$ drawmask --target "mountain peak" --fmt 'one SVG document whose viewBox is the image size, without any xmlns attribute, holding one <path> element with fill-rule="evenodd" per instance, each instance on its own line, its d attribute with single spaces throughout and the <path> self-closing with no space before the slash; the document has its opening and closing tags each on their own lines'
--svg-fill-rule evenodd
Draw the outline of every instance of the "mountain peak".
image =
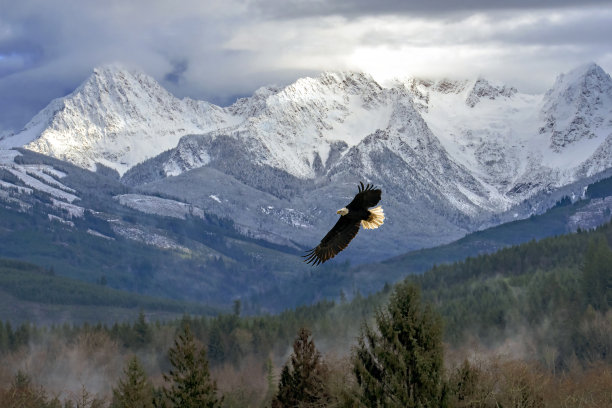
<svg viewBox="0 0 612 408">
<path fill-rule="evenodd" d="M 232 114 L 247 117 L 253 116 L 265 109 L 267 99 L 271 96 L 281 91 L 281 88 L 274 86 L 265 86 L 257 89 L 252 96 L 248 97 L 240 98 L 229 107 L 227 108 Z"/>
<path fill-rule="evenodd" d="M 567 73 L 563 73 L 558 76 L 553 86 L 546 94 L 547 97 L 555 97 L 565 93 L 566 98 L 571 99 L 578 92 L 585 89 L 587 93 L 591 90 L 595 91 L 608 92 L 612 89 L 612 79 L 609 74 L 604 71 L 600 66 L 593 62 L 579 66 Z"/>
<path fill-rule="evenodd" d="M 327 82 L 341 84 L 346 84 L 347 82 L 358 83 L 365 83 L 374 82 L 373 77 L 369 74 L 359 71 L 335 71 L 337 72 L 325 71 L 317 78 L 323 82 Z"/>
<path fill-rule="evenodd" d="M 105 64 L 93 68 L 93 75 L 102 75 L 115 74 L 121 72 L 129 72 L 130 70 L 124 64 L 117 62 Z"/>
<path fill-rule="evenodd" d="M 596 138 L 601 128 L 610 126 L 607 118 L 612 107 L 612 78 L 598 64 L 590 63 L 578 67 L 564 74 L 558 76 L 553 86 L 546 94 L 542 111 L 546 124 L 540 129 L 540 133 L 551 133 L 551 147 L 557 151 L 579 140 Z"/>
<path fill-rule="evenodd" d="M 561 74 L 560 77 L 565 78 L 565 82 L 575 82 L 578 80 L 590 78 L 601 80 L 604 80 L 610 76 L 598 65 L 594 62 L 589 62 L 591 63 L 584 64 L 577 67 L 565 74 Z"/>
<path fill-rule="evenodd" d="M 472 108 L 483 99 L 494 100 L 500 96 L 509 97 L 517 93 L 517 89 L 513 87 L 508 87 L 504 85 L 494 85 L 480 76 L 475 82 L 471 90 L 466 99 L 466 104 Z"/>
<path fill-rule="evenodd" d="M 82 167 L 93 169 L 98 162 L 113 168 L 121 174 L 131 167 L 165 150 L 175 147 L 181 137 L 188 134 L 205 132 L 216 129 L 228 119 L 221 109 L 213 105 L 178 99 L 160 85 L 156 80 L 140 71 L 127 68 L 120 64 L 110 64 L 94 68 L 92 73 L 74 92 L 53 102 L 36 116 L 26 127 L 22 133 L 15 136 L 15 140 L 24 140 L 28 149 L 69 161 Z"/>
<path fill-rule="evenodd" d="M 344 92 L 355 95 L 366 93 L 379 92 L 382 88 L 373 78 L 371 75 L 362 72 L 352 71 L 345 71 L 331 72 L 322 72 L 318 77 L 307 77 L 299 79 L 284 90 L 289 93 L 306 94 L 314 92 L 317 93 L 331 93 Z"/>
<path fill-rule="evenodd" d="M 154 79 L 143 72 L 136 69 L 129 68 L 123 64 L 117 63 L 112 63 L 98 66 L 93 69 L 91 73 L 81 84 L 75 91 L 76 92 L 88 85 L 107 83 L 108 84 L 112 83 L 121 85 L 122 84 L 129 80 L 136 80 L 137 78 L 146 79 L 146 82 L 150 84 L 157 83 Z"/>
<path fill-rule="evenodd" d="M 92 74 L 69 96 L 85 92 L 99 92 L 113 94 L 121 99 L 133 96 L 146 96 L 154 92 L 163 94 L 165 98 L 175 98 L 167 91 L 152 77 L 139 70 L 129 68 L 119 63 L 112 63 L 94 68 Z"/>
</svg>

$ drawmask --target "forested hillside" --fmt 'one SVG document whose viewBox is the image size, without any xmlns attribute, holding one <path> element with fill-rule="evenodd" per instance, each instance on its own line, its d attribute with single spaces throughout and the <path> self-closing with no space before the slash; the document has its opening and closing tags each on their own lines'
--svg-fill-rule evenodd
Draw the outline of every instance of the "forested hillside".
<svg viewBox="0 0 612 408">
<path fill-rule="evenodd" d="M 95 284 L 56 275 L 54 268 L 44 268 L 25 262 L 0 258 L 0 316 L 10 316 L 10 321 L 14 324 L 31 321 L 41 324 L 68 322 L 72 323 L 93 322 L 102 322 L 109 323 L 135 320 L 139 310 L 143 310 L 148 315 L 157 319 L 172 319 L 185 313 L 209 315 L 219 313 L 216 309 L 200 304 L 141 295 L 108 287 L 104 275 Z"/>
</svg>

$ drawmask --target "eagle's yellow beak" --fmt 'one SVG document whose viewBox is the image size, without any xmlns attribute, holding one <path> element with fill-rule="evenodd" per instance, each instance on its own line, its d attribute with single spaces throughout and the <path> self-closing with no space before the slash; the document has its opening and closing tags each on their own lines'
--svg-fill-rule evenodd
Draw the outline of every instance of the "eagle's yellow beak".
<svg viewBox="0 0 612 408">
<path fill-rule="evenodd" d="M 349 213 L 348 209 L 345 207 L 342 208 L 337 211 L 337 214 L 341 215 L 342 216 L 343 216 Z"/>
</svg>

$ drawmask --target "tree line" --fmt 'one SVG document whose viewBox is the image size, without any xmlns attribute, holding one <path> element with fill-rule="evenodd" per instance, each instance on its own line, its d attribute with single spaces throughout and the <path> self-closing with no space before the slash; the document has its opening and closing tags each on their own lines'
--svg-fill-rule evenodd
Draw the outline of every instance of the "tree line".
<svg viewBox="0 0 612 408">
<path fill-rule="evenodd" d="M 292 353 L 283 365 L 277 383 L 267 367 L 268 391 L 261 401 L 232 401 L 232 393 L 220 393 L 209 367 L 209 348 L 194 334 L 189 320 L 182 320 L 176 331 L 172 345 L 167 351 L 169 366 L 163 373 L 163 384 L 154 386 L 138 357 L 133 355 L 127 359 L 122 374 L 113 387 L 111 398 L 104 399 L 93 396 L 84 388 L 75 398 L 60 401 L 58 397 L 49 396 L 43 388 L 33 385 L 30 377 L 19 370 L 8 388 L 0 389 L 0 407 L 91 408 L 163 407 L 172 408 L 253 406 L 278 408 L 303 407 L 495 407 L 503 406 L 528 407 L 561 406 L 558 386 L 563 385 L 568 390 L 566 377 L 548 377 L 537 365 L 530 366 L 522 362 L 499 362 L 484 366 L 477 361 L 466 358 L 459 364 L 445 366 L 445 348 L 443 340 L 443 319 L 432 304 L 424 301 L 419 286 L 407 280 L 394 287 L 386 304 L 376 308 L 374 319 L 363 322 L 357 341 L 348 356 L 348 365 L 340 367 L 329 364 L 316 347 L 312 332 L 303 326 L 299 328 L 293 342 Z M 560 395 L 567 401 L 579 402 L 586 397 L 593 407 L 609 401 L 610 362 L 598 370 L 590 366 L 587 375 L 600 377 L 600 384 L 590 383 L 589 390 L 571 391 Z M 583 377 L 578 381 L 592 381 Z"/>
<path fill-rule="evenodd" d="M 437 406 L 444 400 L 442 377 L 442 321 L 432 308 L 421 303 L 418 287 L 406 282 L 396 287 L 386 308 L 378 310 L 374 326 L 365 325 L 352 358 L 355 386 L 341 391 L 330 388 L 330 371 L 316 348 L 310 331 L 303 327 L 298 330 L 293 346 L 293 352 L 282 368 L 278 385 L 268 399 L 270 407 L 371 406 L 400 406 L 404 407 Z M 194 336 L 189 322 L 183 321 L 175 337 L 173 346 L 167 352 L 170 368 L 163 374 L 164 384 L 155 388 L 148 378 L 138 358 L 133 355 L 127 362 L 122 375 L 113 389 L 109 408 L 160 407 L 179 407 L 184 408 L 223 407 L 223 397 L 218 395 L 216 382 L 211 377 L 206 346 Z M 9 388 L 0 394 L 0 405 L 10 407 L 71 407 L 74 401 L 65 401 L 62 406 L 58 398 L 48 398 L 44 390 L 35 387 L 24 373 L 18 372 Z M 87 397 L 87 392 L 77 406 L 106 407 L 105 401 Z"/>
<path fill-rule="evenodd" d="M 164 379 L 148 389 L 157 406 L 179 406 L 172 395 L 173 373 L 181 373 L 169 350 L 178 350 L 180 344 L 192 343 L 190 362 L 198 361 L 199 378 L 205 378 L 211 406 L 246 406 L 245 401 L 253 402 L 251 406 L 562 406 L 546 405 L 556 400 L 549 389 L 562 386 L 568 377 L 574 384 L 583 384 L 583 396 L 598 389 L 596 385 L 608 378 L 612 366 L 612 227 L 608 224 L 596 230 L 531 242 L 449 265 L 439 265 L 420 276 L 411 276 L 393 287 L 366 298 L 356 294 L 351 302 L 324 301 L 271 316 L 241 316 L 241 302 L 234 302 L 234 313 L 212 317 L 185 317 L 172 323 L 147 322 L 143 312 L 135 322 L 106 325 L 63 325 L 44 329 L 26 324 L 16 327 L 0 325 L 0 353 L 12 356 L 20 349 L 41 339 L 56 336 L 61 341 L 70 342 L 89 334 L 108 338 L 127 356 L 140 350 L 164 350 L 165 358 L 160 365 Z M 521 327 L 533 338 L 532 349 L 524 360 L 480 363 L 473 358 L 452 359 L 453 350 L 462 349 L 471 336 L 486 344 L 502 341 Z M 217 389 L 209 368 L 216 373 L 226 365 L 237 367 L 254 354 L 262 364 L 258 375 L 265 377 L 265 394 L 255 399 L 245 394 L 238 398 L 236 392 Z M 34 386 L 25 374 L 18 372 L 8 388 L 1 391 L 5 395 L 16 395 L 18 389 L 31 390 L 23 393 L 36 395 L 51 404 L 55 399 Z M 328 348 L 332 338 L 335 345 L 343 348 L 349 362 L 341 364 L 315 350 L 314 339 L 322 339 Z M 122 384 L 132 384 L 129 373 L 146 372 L 129 359 L 122 377 L 114 386 L 113 400 L 121 394 Z M 293 353 L 276 373 L 271 351 L 293 342 Z M 81 402 L 96 400 L 83 389 Z M 166 339 L 170 334 L 176 340 L 168 350 Z M 514 405 L 507 401 L 523 401 L 523 405 Z"/>
</svg>

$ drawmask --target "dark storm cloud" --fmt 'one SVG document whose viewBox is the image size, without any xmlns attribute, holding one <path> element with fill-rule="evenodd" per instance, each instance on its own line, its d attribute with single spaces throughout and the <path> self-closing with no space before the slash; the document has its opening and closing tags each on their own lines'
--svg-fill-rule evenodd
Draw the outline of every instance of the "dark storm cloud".
<svg viewBox="0 0 612 408">
<path fill-rule="evenodd" d="M 164 80 L 165 80 L 176 85 L 180 82 L 188 68 L 188 61 L 185 59 L 177 61 L 172 62 L 173 68 L 171 71 L 164 75 Z"/>
<path fill-rule="evenodd" d="M 284 1 L 274 0 L 256 0 L 251 3 L 251 7 L 266 16 L 274 18 L 302 18 L 306 16 L 318 16 L 339 15 L 347 17 L 355 17 L 385 14 L 409 14 L 415 16 L 437 16 L 442 15 L 507 10 L 557 9 L 563 7 L 576 7 L 578 3 L 574 0 L 438 0 L 381 0 L 377 1 L 367 0 L 288 0 Z M 610 0 L 584 0 L 580 2 L 580 6 L 599 5 L 610 5 Z"/>
<path fill-rule="evenodd" d="M 44 53 L 41 48 L 25 40 L 21 39 L 19 41 L 0 43 L 0 78 L 21 70 L 25 68 L 35 66 L 40 60 L 41 62 Z"/>
</svg>

